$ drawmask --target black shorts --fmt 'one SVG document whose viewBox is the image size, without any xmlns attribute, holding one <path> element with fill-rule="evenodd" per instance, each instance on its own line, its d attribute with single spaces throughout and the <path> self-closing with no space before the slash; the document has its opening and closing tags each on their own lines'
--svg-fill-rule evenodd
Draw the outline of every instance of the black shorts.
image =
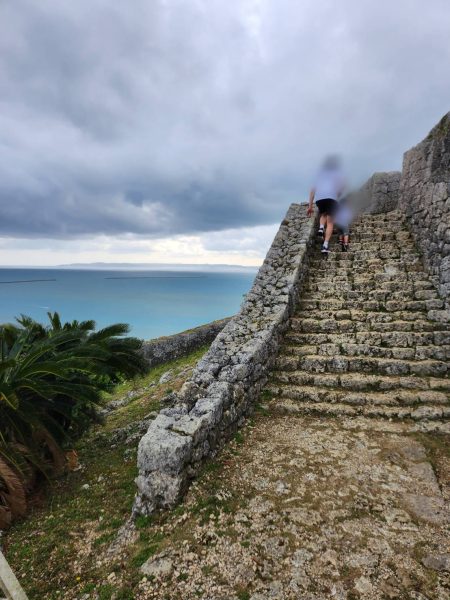
<svg viewBox="0 0 450 600">
<path fill-rule="evenodd" d="M 336 200 L 327 198 L 328 199 L 322 199 L 315 202 L 318 208 L 320 215 L 334 216 L 336 212 L 338 207 L 338 203 Z"/>
</svg>

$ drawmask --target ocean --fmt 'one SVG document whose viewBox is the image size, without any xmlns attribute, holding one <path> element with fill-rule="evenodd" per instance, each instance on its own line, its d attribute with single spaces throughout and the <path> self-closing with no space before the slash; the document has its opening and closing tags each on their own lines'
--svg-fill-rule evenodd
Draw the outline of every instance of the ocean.
<svg viewBox="0 0 450 600">
<path fill-rule="evenodd" d="M 145 339 L 168 335 L 234 314 L 238 311 L 244 295 L 249 291 L 256 271 L 233 272 L 199 271 L 147 271 L 101 270 L 0 268 L 0 323 L 11 322 L 22 313 L 42 322 L 47 321 L 47 311 L 57 311 L 63 321 L 94 319 L 99 327 L 119 322 L 128 323 L 134 336 Z"/>
</svg>

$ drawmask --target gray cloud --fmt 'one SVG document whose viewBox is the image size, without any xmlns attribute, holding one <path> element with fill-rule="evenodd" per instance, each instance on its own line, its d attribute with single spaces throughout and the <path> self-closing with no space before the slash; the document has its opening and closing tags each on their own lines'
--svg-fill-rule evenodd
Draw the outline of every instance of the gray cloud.
<svg viewBox="0 0 450 600">
<path fill-rule="evenodd" d="M 273 223 L 279 219 L 290 201 L 304 199 L 318 160 L 329 150 L 342 152 L 355 182 L 376 170 L 399 168 L 403 151 L 421 139 L 449 107 L 450 81 L 444 70 L 450 62 L 449 26 L 450 6 L 447 0 L 406 0 L 376 3 L 366 0 L 302 0 L 137 0 L 132 3 L 113 3 L 102 0 L 79 0 L 67 4 L 54 0 L 6 0 L 0 4 L 0 235 L 14 237 L 75 238 L 100 234 L 113 235 L 131 234 L 157 237 Z"/>
</svg>

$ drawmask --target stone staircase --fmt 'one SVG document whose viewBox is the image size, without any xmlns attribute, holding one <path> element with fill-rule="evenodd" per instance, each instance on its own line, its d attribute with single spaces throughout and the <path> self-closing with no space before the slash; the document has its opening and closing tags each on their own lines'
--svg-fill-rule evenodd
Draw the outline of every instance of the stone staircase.
<svg viewBox="0 0 450 600">
<path fill-rule="evenodd" d="M 280 410 L 305 414 L 358 416 L 412 419 L 416 421 L 442 421 L 450 417 L 450 329 L 447 323 L 432 319 L 442 314 L 443 304 L 423 266 L 411 235 L 404 226 L 400 213 L 394 212 L 362 216 L 353 224 L 350 253 L 342 253 L 333 238 L 328 261 L 321 256 L 319 242 L 312 258 L 309 276 L 302 290 L 299 302 L 266 389 L 276 398 L 273 406 Z"/>
</svg>

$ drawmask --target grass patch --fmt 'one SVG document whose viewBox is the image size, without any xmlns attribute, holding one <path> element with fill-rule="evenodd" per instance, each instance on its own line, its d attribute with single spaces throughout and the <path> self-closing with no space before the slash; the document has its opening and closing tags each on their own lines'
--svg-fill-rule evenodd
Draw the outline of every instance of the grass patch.
<svg viewBox="0 0 450 600">
<path fill-rule="evenodd" d="M 162 517 L 138 517 L 136 522 L 140 535 L 130 557 L 114 569 L 118 577 L 117 583 L 105 581 L 112 569 L 112 564 L 101 565 L 99 558 L 115 538 L 119 529 L 129 517 L 136 490 L 134 480 L 137 475 L 135 456 L 125 458 L 133 448 L 117 441 L 112 448 L 111 441 L 114 430 L 143 418 L 148 412 L 159 408 L 159 400 L 167 391 L 166 385 L 158 383 L 162 373 L 173 369 L 174 376 L 170 383 L 175 392 L 180 388 L 187 375 L 177 378 L 177 374 L 196 363 L 206 349 L 202 349 L 188 356 L 154 368 L 145 377 L 120 384 L 113 394 L 105 394 L 104 403 L 121 399 L 131 391 L 137 392 L 126 405 L 115 410 L 107 416 L 104 423 L 96 425 L 75 445 L 81 468 L 47 484 L 41 491 L 26 519 L 15 524 L 3 537 L 6 556 L 30 599 L 76 598 L 85 593 L 91 593 L 98 599 L 120 598 L 124 600 L 134 598 L 133 590 L 140 578 L 136 569 L 165 543 L 162 535 L 157 528 Z"/>
<path fill-rule="evenodd" d="M 124 397 L 131 392 L 135 394 L 125 406 L 119 408 L 112 413 L 101 428 L 96 428 L 103 433 L 107 433 L 112 430 L 129 424 L 143 418 L 150 412 L 159 410 L 161 399 L 170 392 L 178 391 L 182 384 L 181 380 L 175 385 L 176 378 L 186 367 L 193 367 L 203 355 L 208 347 L 204 347 L 187 356 L 155 367 L 144 377 L 120 384 L 112 394 L 105 394 L 104 399 L 105 405 L 110 401 Z M 162 374 L 169 370 L 173 370 L 173 378 L 170 389 L 166 384 L 159 385 L 159 380 Z"/>
<path fill-rule="evenodd" d="M 228 501 L 220 499 L 213 495 L 198 500 L 196 504 L 191 508 L 191 513 L 195 516 L 200 516 L 200 523 L 205 524 L 210 520 L 211 516 L 218 516 L 221 510 L 225 512 L 229 512 L 230 508 L 228 505 Z"/>
<path fill-rule="evenodd" d="M 115 591 L 113 586 L 108 584 L 106 585 L 102 585 L 98 590 L 98 599 L 101 600 L 110 600 L 114 592 Z"/>
<path fill-rule="evenodd" d="M 244 443 L 244 439 L 245 439 L 243 434 L 241 431 L 237 431 L 234 437 L 235 444 L 241 445 Z"/>
<path fill-rule="evenodd" d="M 261 400 L 265 401 L 269 401 L 274 398 L 274 393 L 271 391 L 266 389 L 262 391 L 260 395 Z"/>
<path fill-rule="evenodd" d="M 135 520 L 135 524 L 138 529 L 140 529 L 148 527 L 152 524 L 153 518 L 152 516 L 140 515 L 139 514 Z"/>
<path fill-rule="evenodd" d="M 138 568 L 144 563 L 153 555 L 157 553 L 158 547 L 157 543 L 142 549 L 133 556 L 131 560 L 131 565 L 136 568 Z"/>
<path fill-rule="evenodd" d="M 237 588 L 236 591 L 236 595 L 239 600 L 250 600 L 250 593 L 248 590 L 240 588 Z"/>
<path fill-rule="evenodd" d="M 115 595 L 116 600 L 134 600 L 135 597 L 132 591 L 127 588 L 123 588 L 117 592 L 116 597 Z"/>
</svg>

